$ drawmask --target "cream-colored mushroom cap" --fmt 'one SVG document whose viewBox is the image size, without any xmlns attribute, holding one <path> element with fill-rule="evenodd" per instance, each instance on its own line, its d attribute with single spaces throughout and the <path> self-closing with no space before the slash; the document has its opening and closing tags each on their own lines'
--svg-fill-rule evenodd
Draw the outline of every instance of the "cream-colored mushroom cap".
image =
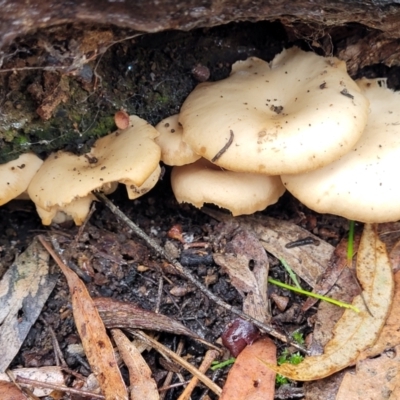
<svg viewBox="0 0 400 400">
<path fill-rule="evenodd" d="M 119 182 L 126 181 L 139 187 L 143 184 L 156 169 L 160 160 L 160 148 L 153 140 L 159 134 L 151 125 L 136 116 L 132 116 L 130 127 L 124 130 L 115 132 L 98 140 L 88 154 L 79 156 L 66 152 L 58 152 L 51 155 L 43 164 L 29 185 L 28 193 L 37 206 L 47 211 L 52 211 L 52 208 L 61 208 L 80 198 L 87 196 L 94 190 L 101 190 L 103 186 L 108 187 L 113 182 Z"/>
<path fill-rule="evenodd" d="M 264 209 L 269 205 L 276 203 L 285 190 L 281 182 L 279 177 L 260 174 L 245 173 L 235 172 L 224 170 L 204 159 L 200 159 L 194 163 L 178 167 L 174 167 L 171 174 L 171 182 L 173 191 L 176 198 L 179 203 L 189 203 L 200 208 L 206 203 L 210 203 L 230 210 L 234 216 L 245 214 L 250 214 Z"/>
<path fill-rule="evenodd" d="M 76 225 L 82 225 L 90 211 L 91 203 L 97 198 L 92 194 L 76 199 L 67 205 L 62 206 L 58 206 L 52 207 L 49 212 L 36 204 L 36 209 L 38 214 L 41 219 L 43 225 L 49 225 L 53 223 L 59 224 L 68 221 L 73 220 Z"/>
<path fill-rule="evenodd" d="M 384 87 L 380 87 L 377 80 L 370 80 L 364 79 L 357 82 L 370 101 L 371 109 L 367 126 L 362 137 L 349 153 L 326 167 L 312 172 L 296 175 L 283 175 L 282 180 L 287 189 L 304 204 L 317 212 L 335 214 L 350 219 L 369 223 L 395 221 L 400 219 L 400 187 L 398 180 L 400 169 L 400 94 Z"/>
<path fill-rule="evenodd" d="M 182 139 L 183 130 L 178 120 L 179 114 L 174 115 L 164 119 L 160 122 L 155 127 L 160 134 L 155 140 L 157 144 L 161 147 L 161 160 L 167 165 L 173 166 L 174 165 L 183 165 L 195 162 L 200 158 Z"/>
<path fill-rule="evenodd" d="M 161 174 L 161 168 L 159 164 L 156 168 L 142 185 L 138 186 L 132 181 L 126 180 L 122 180 L 121 183 L 125 183 L 129 199 L 132 200 L 142 196 L 148 192 L 155 186 L 159 179 Z"/>
<path fill-rule="evenodd" d="M 183 126 L 183 139 L 196 153 L 222 167 L 234 171 L 243 171 L 276 175 L 309 171 L 326 165 L 337 159 L 350 150 L 360 137 L 366 124 L 368 112 L 368 101 L 346 71 L 345 63 L 335 58 L 325 58 L 310 52 L 306 53 L 295 47 L 278 54 L 270 64 L 257 58 L 250 58 L 245 61 L 236 62 L 232 67 L 232 73 L 227 79 L 216 82 L 199 84 L 182 105 L 179 120 Z"/>
<path fill-rule="evenodd" d="M 0 206 L 15 198 L 25 192 L 33 177 L 44 161 L 32 153 L 21 154 L 16 160 L 13 160 L 5 164 L 0 165 L 0 175 L 1 179 L 0 184 Z"/>
</svg>

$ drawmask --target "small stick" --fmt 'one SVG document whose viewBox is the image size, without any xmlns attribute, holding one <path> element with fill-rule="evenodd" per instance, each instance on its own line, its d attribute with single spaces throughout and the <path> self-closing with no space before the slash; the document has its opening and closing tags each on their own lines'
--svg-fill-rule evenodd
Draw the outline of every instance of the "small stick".
<svg viewBox="0 0 400 400">
<path fill-rule="evenodd" d="M 205 374 L 210 367 L 212 363 L 219 354 L 216 350 L 208 350 L 206 353 L 204 358 L 199 368 L 199 371 Z M 197 377 L 193 377 L 190 381 L 186 388 L 184 390 L 179 397 L 178 400 L 190 400 L 190 397 L 193 391 L 197 385 L 198 383 L 198 379 Z"/>
<path fill-rule="evenodd" d="M 309 245 L 313 245 L 318 246 L 320 245 L 320 241 L 309 236 L 309 237 L 304 238 L 291 242 L 287 243 L 285 246 L 285 248 L 289 249 L 293 248 L 298 247 Z"/>
<path fill-rule="evenodd" d="M 174 258 L 168 255 L 164 249 L 156 242 L 151 238 L 132 221 L 102 193 L 95 193 L 96 196 L 105 203 L 108 208 L 132 229 L 135 234 L 141 238 L 160 256 L 167 260 L 176 270 L 210 299 L 218 305 L 243 319 L 251 322 L 262 331 L 282 341 L 291 345 L 309 356 L 309 351 L 305 349 L 305 348 L 272 327 L 263 323 L 252 317 L 244 313 L 240 310 L 223 301 L 217 296 L 210 291 L 201 283 Z"/>
<path fill-rule="evenodd" d="M 167 393 L 168 387 L 169 389 L 172 385 L 171 384 L 174 373 L 175 372 L 169 371 L 164 381 L 163 386 L 159 389 L 160 395 L 159 393 L 160 400 L 164 399 Z M 176 353 L 179 357 L 181 355 L 184 348 L 184 341 L 180 340 L 177 347 L 176 352 Z M 181 382 L 180 381 L 180 386 L 185 385 L 185 383 Z"/>
<path fill-rule="evenodd" d="M 169 357 L 187 370 L 196 377 L 211 390 L 218 396 L 220 396 L 223 390 L 209 378 L 202 373 L 195 367 L 171 350 L 167 347 L 163 345 L 156 340 L 147 335 L 143 332 L 139 330 L 135 330 L 129 329 L 128 331 L 133 335 L 149 344 L 156 350 L 162 354 L 165 354 Z"/>
<path fill-rule="evenodd" d="M 230 130 L 230 136 L 227 142 L 222 148 L 211 160 L 211 162 L 214 162 L 218 160 L 227 150 L 231 145 L 233 141 L 234 137 L 234 134 L 232 130 Z"/>
<path fill-rule="evenodd" d="M 103 400 L 106 398 L 102 395 L 99 395 L 88 391 L 77 389 L 72 388 L 46 382 L 42 382 L 26 378 L 19 376 L 17 376 L 16 380 L 19 384 L 41 388 L 45 388 L 68 393 L 75 394 L 86 397 L 89 397 L 101 400 Z"/>
</svg>

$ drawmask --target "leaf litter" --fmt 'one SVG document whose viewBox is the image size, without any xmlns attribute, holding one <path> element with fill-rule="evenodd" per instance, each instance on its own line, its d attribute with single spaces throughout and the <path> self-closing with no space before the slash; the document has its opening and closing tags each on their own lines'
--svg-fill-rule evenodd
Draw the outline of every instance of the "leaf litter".
<svg viewBox="0 0 400 400">
<path fill-rule="evenodd" d="M 74 319 L 86 355 L 93 372 L 98 381 L 106 400 L 128 400 L 128 396 L 127 389 L 122 378 L 114 353 L 112 344 L 106 332 L 106 330 L 94 303 L 86 287 L 76 274 L 65 265 L 42 236 L 38 237 L 42 244 L 51 255 L 66 277 L 71 296 Z"/>
<path fill-rule="evenodd" d="M 42 247 L 36 239 L 31 244 L 15 261 L 5 274 L 0 282 L 0 372 L 4 372 L 15 357 L 34 323 L 40 314 L 44 305 L 55 286 L 57 281 L 57 275 L 50 274 L 48 262 L 49 258 L 48 254 Z"/>
<path fill-rule="evenodd" d="M 363 290 L 361 294 L 355 297 L 352 304 L 361 310 L 359 314 L 347 309 L 335 327 L 332 339 L 326 344 L 323 355 L 306 357 L 302 363 L 298 365 L 285 364 L 281 366 L 267 365 L 274 371 L 291 379 L 301 381 L 307 381 L 321 379 L 353 364 L 361 352 L 374 344 L 377 340 L 389 313 L 393 295 L 394 283 L 391 264 L 385 246 L 378 237 L 376 231 L 372 225 L 366 224 L 362 235 L 358 253 L 356 268 L 357 277 Z M 367 303 L 372 315 L 368 312 L 363 301 Z"/>
</svg>

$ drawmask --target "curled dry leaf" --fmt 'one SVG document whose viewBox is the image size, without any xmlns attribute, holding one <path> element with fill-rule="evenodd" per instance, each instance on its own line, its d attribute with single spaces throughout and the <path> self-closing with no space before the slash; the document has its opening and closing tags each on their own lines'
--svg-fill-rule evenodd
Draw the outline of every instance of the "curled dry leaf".
<svg viewBox="0 0 400 400">
<path fill-rule="evenodd" d="M 400 322 L 400 270 L 394 275 L 395 287 L 395 291 L 390 312 L 380 335 L 376 343 L 371 347 L 366 349 L 359 355 L 358 360 L 359 361 L 370 357 L 374 357 L 380 354 L 386 350 L 396 346 L 400 351 L 400 334 L 399 330 Z"/>
<path fill-rule="evenodd" d="M 320 379 L 330 375 L 354 363 L 361 352 L 375 343 L 381 331 L 390 310 L 393 295 L 394 283 L 391 266 L 385 246 L 379 239 L 372 225 L 366 223 L 359 247 L 357 262 L 357 277 L 363 290 L 362 294 L 355 297 L 352 304 L 360 310 L 359 314 L 347 309 L 334 329 L 334 336 L 325 347 L 323 355 L 307 357 L 301 364 L 297 365 L 284 364 L 280 367 L 267 364 L 276 372 L 294 380 L 305 381 Z M 365 306 L 364 299 L 372 314 L 369 313 Z"/>
</svg>

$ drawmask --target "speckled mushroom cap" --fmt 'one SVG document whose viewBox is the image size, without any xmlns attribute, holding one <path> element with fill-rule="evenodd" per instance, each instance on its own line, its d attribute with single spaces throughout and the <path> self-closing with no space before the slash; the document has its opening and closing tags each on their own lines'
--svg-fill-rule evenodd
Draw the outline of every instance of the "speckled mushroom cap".
<svg viewBox="0 0 400 400">
<path fill-rule="evenodd" d="M 287 189 L 297 198 L 308 207 L 318 212 L 338 215 L 354 220 L 371 223 L 375 222 L 379 223 L 400 220 L 400 187 L 398 180 L 400 169 L 400 94 L 384 87 L 380 87 L 377 80 L 363 79 L 357 82 L 370 101 L 371 110 L 366 128 L 361 138 L 351 151 L 338 160 L 323 168 L 307 173 L 296 175 L 283 175 L 282 180 Z"/>
<path fill-rule="evenodd" d="M 87 196 L 94 190 L 101 190 L 104 186 L 108 187 L 113 182 L 120 182 L 125 181 L 140 187 L 156 169 L 160 160 L 160 148 L 153 140 L 159 134 L 152 126 L 145 121 L 135 116 L 130 116 L 130 127 L 124 130 L 120 130 L 98 140 L 88 154 L 79 156 L 66 152 L 57 152 L 48 157 L 32 180 L 28 188 L 28 194 L 38 207 L 49 212 L 54 208 L 61 208 L 65 213 L 65 206 L 80 198 Z"/>
<path fill-rule="evenodd" d="M 160 134 L 155 140 L 157 144 L 161 147 L 161 161 L 170 166 L 178 165 L 178 166 L 192 163 L 200 159 L 199 155 L 195 154 L 191 147 L 182 141 L 183 130 L 178 120 L 179 115 L 175 114 L 162 120 L 155 127 Z"/>
<path fill-rule="evenodd" d="M 171 174 L 171 183 L 174 194 L 179 203 L 189 203 L 200 208 L 206 203 L 214 204 L 227 209 L 231 211 L 233 215 L 251 214 L 264 209 L 268 206 L 277 202 L 279 198 L 285 191 L 279 177 L 261 174 L 243 173 L 224 170 L 204 159 L 200 159 L 194 163 L 178 167 L 174 167 Z"/>
<path fill-rule="evenodd" d="M 350 150 L 360 137 L 366 124 L 368 112 L 368 101 L 346 71 L 345 63 L 335 58 L 325 58 L 310 52 L 304 52 L 295 47 L 278 54 L 270 64 L 257 58 L 250 58 L 245 61 L 236 62 L 232 67 L 232 74 L 224 81 L 200 83 L 182 105 L 179 120 L 183 126 L 183 139 L 196 153 L 222 167 L 232 171 L 243 171 L 276 175 L 284 173 L 295 173 L 317 169 L 334 161 Z"/>
<path fill-rule="evenodd" d="M 43 162 L 39 157 L 32 153 L 21 154 L 16 160 L 13 160 L 5 164 L 0 165 L 0 175 L 2 179 L 0 182 L 0 206 L 15 198 L 27 190 L 27 188 L 32 179 Z"/>
</svg>

